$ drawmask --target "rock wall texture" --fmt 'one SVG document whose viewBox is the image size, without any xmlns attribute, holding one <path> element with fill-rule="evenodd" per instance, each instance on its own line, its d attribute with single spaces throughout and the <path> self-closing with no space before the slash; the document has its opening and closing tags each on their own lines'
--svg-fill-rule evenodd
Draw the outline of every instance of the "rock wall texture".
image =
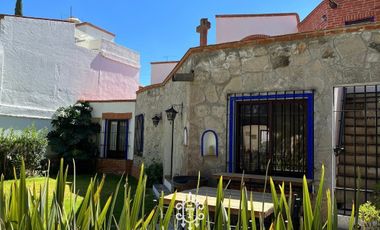
<svg viewBox="0 0 380 230">
<path fill-rule="evenodd" d="M 184 103 L 183 115 L 176 119 L 174 136 L 175 142 L 175 174 L 195 174 L 199 171 L 204 175 L 226 170 L 227 138 L 226 133 L 227 97 L 228 93 L 243 93 L 296 90 L 314 90 L 314 137 L 314 172 L 317 179 L 322 163 L 326 165 L 328 178 L 327 183 L 331 183 L 333 153 L 332 144 L 332 113 L 333 90 L 334 86 L 374 84 L 380 82 L 380 29 L 376 29 L 334 33 L 322 36 L 309 36 L 305 35 L 289 40 L 284 37 L 256 43 L 235 43 L 241 45 L 232 45 L 214 49 L 210 48 L 189 55 L 178 70 L 179 73 L 187 73 L 194 69 L 195 79 L 191 82 L 174 82 L 170 80 L 158 87 L 141 91 L 137 96 L 136 114 L 145 113 L 145 129 L 144 158 L 148 161 L 155 157 L 162 160 L 167 176 L 170 153 L 170 128 L 165 113 L 158 127 L 153 127 L 151 120 L 154 113 L 162 112 L 172 104 Z M 219 139 L 219 157 L 202 157 L 200 153 L 200 141 L 202 133 L 209 128 L 217 132 Z M 189 144 L 186 148 L 181 143 L 184 125 L 189 128 Z"/>
</svg>

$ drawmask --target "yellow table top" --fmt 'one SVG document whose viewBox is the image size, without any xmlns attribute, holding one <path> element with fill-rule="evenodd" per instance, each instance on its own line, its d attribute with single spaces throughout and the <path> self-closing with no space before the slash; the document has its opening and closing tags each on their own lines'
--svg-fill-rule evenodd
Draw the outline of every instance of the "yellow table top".
<svg viewBox="0 0 380 230">
<path fill-rule="evenodd" d="M 210 211 L 214 211 L 216 204 L 216 188 L 206 187 L 200 187 L 197 196 L 195 195 L 196 191 L 195 189 L 178 192 L 176 194 L 176 203 L 190 200 L 190 192 L 192 195 L 192 200 L 195 201 L 195 200 L 201 204 L 205 204 L 206 199 Z M 262 214 L 265 218 L 272 214 L 274 209 L 273 204 L 271 200 L 271 194 L 265 194 L 253 192 L 253 207 L 255 212 L 255 216 L 258 217 Z M 240 191 L 236 190 L 226 189 L 224 192 L 224 198 L 223 205 L 227 210 L 229 206 L 232 214 L 237 215 L 240 209 Z M 174 195 L 174 193 L 168 195 L 164 197 L 164 203 L 169 205 Z M 248 211 L 252 211 L 252 208 L 249 200 L 250 192 L 248 192 Z"/>
</svg>

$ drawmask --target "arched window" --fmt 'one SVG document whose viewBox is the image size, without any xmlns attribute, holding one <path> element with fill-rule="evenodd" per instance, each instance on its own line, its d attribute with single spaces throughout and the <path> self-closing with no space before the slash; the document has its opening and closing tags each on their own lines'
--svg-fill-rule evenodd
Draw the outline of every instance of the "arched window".
<svg viewBox="0 0 380 230">
<path fill-rule="evenodd" d="M 184 139 L 183 140 L 183 144 L 184 146 L 188 146 L 188 130 L 186 126 L 184 129 L 183 137 Z"/>
<path fill-rule="evenodd" d="M 201 141 L 201 155 L 204 156 L 218 156 L 218 138 L 216 132 L 212 130 L 207 130 L 202 134 Z"/>
</svg>

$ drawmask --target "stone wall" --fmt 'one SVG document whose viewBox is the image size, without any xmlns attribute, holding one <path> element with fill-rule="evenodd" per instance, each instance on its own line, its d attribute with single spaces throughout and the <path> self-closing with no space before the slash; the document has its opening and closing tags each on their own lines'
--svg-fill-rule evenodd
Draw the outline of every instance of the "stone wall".
<svg viewBox="0 0 380 230">
<path fill-rule="evenodd" d="M 136 115 L 144 114 L 144 145 L 143 156 L 134 156 L 134 164 L 139 165 L 143 160 L 145 165 L 149 165 L 153 162 L 162 162 L 164 167 L 164 175 L 170 175 L 171 145 L 171 140 L 172 128 L 171 124 L 167 119 L 165 111 L 172 105 L 176 105 L 175 109 L 179 112 L 176 117 L 174 124 L 173 172 L 176 174 L 182 174 L 186 173 L 186 158 L 188 150 L 186 146 L 183 145 L 183 129 L 188 126 L 189 103 L 188 92 L 190 87 L 188 84 L 181 82 L 169 82 L 166 87 L 153 89 L 139 94 L 136 103 Z M 161 114 L 162 118 L 157 127 L 154 127 L 152 119 L 156 114 Z"/>
<path fill-rule="evenodd" d="M 318 178 L 322 162 L 327 167 L 327 184 L 331 184 L 333 152 L 332 143 L 332 108 L 333 88 L 337 86 L 359 84 L 358 85 L 380 83 L 380 30 L 378 29 L 368 31 L 356 29 L 349 32 L 340 31 L 323 36 L 314 36 L 305 34 L 292 37 L 281 37 L 249 43 L 244 42 L 207 48 L 185 56 L 177 72 L 187 73 L 194 69 L 195 77 L 193 82 L 181 83 L 169 81 L 156 88 L 144 90 L 138 93 L 136 110 L 137 114 L 142 113 L 146 114 L 145 142 L 144 157 L 149 159 L 155 156 L 160 156 L 166 166 L 170 153 L 166 147 L 170 147 L 169 126 L 164 113 L 163 120 L 157 128 L 152 127 L 150 119 L 153 114 L 165 110 L 170 103 L 176 103 L 187 100 L 183 119 L 177 119 L 175 134 L 176 157 L 182 160 L 182 166 L 176 166 L 175 174 L 195 174 L 200 170 L 202 175 L 209 176 L 212 172 L 226 171 L 227 127 L 226 122 L 227 106 L 227 94 L 232 93 L 298 90 L 314 90 L 315 94 L 314 99 L 314 137 L 314 159 L 315 177 Z M 219 138 L 219 157 L 202 157 L 200 153 L 200 139 L 203 132 L 209 129 L 215 130 Z M 179 141 L 183 134 L 180 120 L 183 125 L 188 123 L 189 133 L 189 147 L 183 147 Z"/>
</svg>

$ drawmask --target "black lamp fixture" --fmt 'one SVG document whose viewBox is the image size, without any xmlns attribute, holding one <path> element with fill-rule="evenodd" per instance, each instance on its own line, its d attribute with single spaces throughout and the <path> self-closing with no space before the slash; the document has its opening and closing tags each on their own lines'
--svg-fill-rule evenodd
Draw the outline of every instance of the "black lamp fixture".
<svg viewBox="0 0 380 230">
<path fill-rule="evenodd" d="M 173 122 L 174 121 L 176 116 L 178 113 L 174 108 L 174 106 L 171 106 L 170 108 L 165 111 L 167 116 L 167 119 L 171 122 Z"/>
<path fill-rule="evenodd" d="M 160 114 L 155 114 L 155 115 L 152 119 L 154 127 L 157 127 L 159 123 L 162 118 L 162 115 Z"/>
<path fill-rule="evenodd" d="M 173 152 L 174 134 L 174 121 L 178 113 L 174 108 L 175 105 L 172 105 L 170 108 L 165 111 L 167 116 L 167 118 L 170 122 L 172 127 L 171 140 L 171 162 L 170 173 L 171 179 L 173 176 Z M 181 107 L 182 109 L 182 106 Z"/>
<path fill-rule="evenodd" d="M 330 8 L 335 9 L 339 6 L 338 5 L 335 1 L 336 0 L 329 0 L 329 4 Z"/>
</svg>

